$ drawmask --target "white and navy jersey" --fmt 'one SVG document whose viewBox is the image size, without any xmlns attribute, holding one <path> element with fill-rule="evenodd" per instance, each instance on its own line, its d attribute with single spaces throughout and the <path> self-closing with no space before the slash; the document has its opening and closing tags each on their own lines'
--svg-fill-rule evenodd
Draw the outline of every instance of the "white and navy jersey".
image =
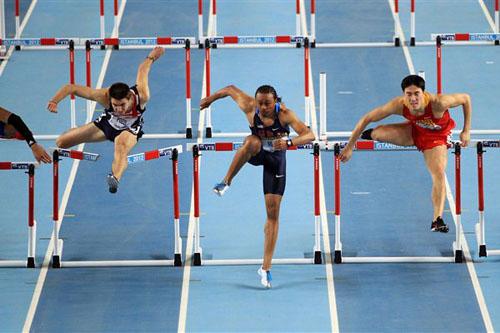
<svg viewBox="0 0 500 333">
<path fill-rule="evenodd" d="M 133 105 L 131 109 L 128 114 L 123 114 L 115 112 L 110 101 L 110 107 L 105 109 L 104 111 L 96 121 L 100 121 L 106 119 L 110 126 L 117 130 L 128 130 L 134 134 L 138 134 L 143 124 L 143 114 L 146 110 L 146 108 L 141 109 L 140 98 L 138 91 L 136 86 L 132 86 L 129 90 L 133 93 L 134 99 Z"/>
<path fill-rule="evenodd" d="M 283 138 L 287 139 L 289 135 L 290 130 L 288 125 L 282 126 L 279 120 L 280 104 L 276 102 L 275 111 L 275 116 L 274 123 L 270 126 L 265 126 L 259 116 L 260 111 L 257 107 L 254 117 L 254 124 L 250 127 L 252 134 L 257 136 L 261 139 L 262 145 L 262 149 L 269 152 L 274 152 L 273 141 L 277 139 Z"/>
</svg>

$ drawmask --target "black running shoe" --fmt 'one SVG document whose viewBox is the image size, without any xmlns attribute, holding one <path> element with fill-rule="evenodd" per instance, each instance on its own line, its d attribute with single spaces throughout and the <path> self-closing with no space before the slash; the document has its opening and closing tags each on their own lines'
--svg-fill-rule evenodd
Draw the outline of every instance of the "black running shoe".
<svg viewBox="0 0 500 333">
<path fill-rule="evenodd" d="M 444 223 L 443 219 L 439 216 L 438 216 L 435 221 L 432 222 L 431 226 L 431 230 L 435 232 L 440 232 L 447 233 L 449 230 L 448 226 Z"/>
<path fill-rule="evenodd" d="M 113 174 L 108 174 L 107 179 L 107 183 L 109 187 L 109 192 L 112 193 L 116 193 L 118 188 L 119 182 Z"/>
</svg>

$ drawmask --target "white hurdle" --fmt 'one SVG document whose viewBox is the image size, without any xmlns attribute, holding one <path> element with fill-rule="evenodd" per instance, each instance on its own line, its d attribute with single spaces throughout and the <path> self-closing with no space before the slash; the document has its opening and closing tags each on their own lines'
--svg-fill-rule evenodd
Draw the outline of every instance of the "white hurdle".
<svg viewBox="0 0 500 333">
<path fill-rule="evenodd" d="M 208 265 L 253 265 L 262 264 L 262 259 L 202 259 L 202 249 L 200 245 L 200 206 L 199 183 L 199 161 L 200 151 L 211 151 L 216 152 L 236 150 L 242 146 L 243 142 L 216 142 L 214 143 L 200 143 L 202 144 L 190 143 L 187 144 L 187 151 L 192 151 L 193 155 L 193 177 L 194 199 L 194 219 L 195 223 L 194 232 L 194 249 L 193 266 Z M 314 258 L 277 258 L 272 260 L 273 264 L 322 264 L 322 257 L 320 241 L 320 226 L 321 226 L 319 194 L 319 143 L 311 144 L 288 147 L 288 150 L 296 150 L 300 149 L 309 150 L 313 150 L 314 162 L 314 202 L 315 206 L 314 213 L 314 234 L 315 238 L 313 250 L 314 254 Z"/>
<path fill-rule="evenodd" d="M 485 229 L 484 206 L 484 184 L 483 171 L 484 167 L 483 160 L 483 155 L 484 151 L 483 148 L 500 148 L 500 140 L 483 140 L 476 143 L 477 154 L 478 194 L 478 214 L 479 219 L 475 226 L 475 230 L 476 238 L 478 246 L 478 253 L 479 257 L 496 256 L 500 255 L 500 250 L 492 250 L 494 249 L 487 250 L 486 242 Z"/>
<path fill-rule="evenodd" d="M 385 257 L 381 256 L 369 257 L 343 257 L 342 250 L 340 216 L 341 199 L 340 184 L 340 151 L 348 142 L 334 142 L 326 143 L 324 150 L 334 150 L 335 214 L 335 243 L 334 262 L 338 264 L 343 263 L 446 263 L 461 263 L 463 260 L 463 252 L 461 243 L 462 231 L 461 219 L 460 160 L 461 153 L 459 143 L 454 143 L 455 151 L 455 170 L 456 180 L 455 209 L 457 218 L 456 221 L 456 238 L 452 245 L 454 255 L 449 257 L 437 256 L 413 256 L 403 257 L 393 256 Z M 415 147 L 398 146 L 391 144 L 373 141 L 357 141 L 355 149 L 365 151 L 400 151 L 415 150 Z"/>
<path fill-rule="evenodd" d="M 211 49 L 224 48 L 300 48 L 304 44 L 304 67 L 305 79 L 304 83 L 305 91 L 304 95 L 305 105 L 305 122 L 309 127 L 311 97 L 309 95 L 309 76 L 308 74 L 309 66 L 310 45 L 308 37 L 299 36 L 282 35 L 278 36 L 219 36 L 209 37 L 204 40 L 204 44 L 200 44 L 200 47 L 204 47 L 205 51 L 205 66 L 206 70 L 205 81 L 205 89 L 204 96 L 209 96 L 211 93 Z M 237 133 L 214 133 L 213 130 L 211 116 L 211 105 L 205 111 L 206 123 L 204 127 L 206 138 L 219 137 L 241 137 L 249 134 L 239 132 Z"/>
<path fill-rule="evenodd" d="M 179 213 L 178 171 L 178 154 L 182 152 L 182 146 L 178 145 L 135 154 L 128 156 L 128 163 L 133 164 L 151 160 L 163 157 L 170 157 L 172 161 L 173 185 L 174 209 L 174 236 L 175 242 L 174 259 L 160 260 L 119 260 L 77 261 L 62 261 L 63 247 L 63 240 L 59 238 L 60 223 L 59 218 L 58 187 L 58 166 L 60 157 L 67 157 L 80 160 L 97 161 L 100 155 L 91 153 L 64 149 L 55 149 L 53 153 L 54 188 L 53 195 L 53 210 L 54 230 L 52 235 L 54 242 L 54 250 L 52 260 L 52 268 L 71 267 L 124 267 L 147 266 L 182 266 L 182 241 L 180 236 Z"/>
<path fill-rule="evenodd" d="M 322 72 L 320 74 L 320 92 L 319 96 L 320 100 L 320 117 L 319 119 L 320 137 L 321 140 L 327 140 L 332 138 L 337 140 L 344 138 L 349 138 L 353 132 L 349 131 L 328 131 L 327 123 L 327 94 L 326 73 Z M 500 135 L 500 130 L 496 129 L 472 129 L 470 132 L 471 135 Z M 438 71 L 438 80 L 437 78 L 438 86 L 438 93 L 441 88 L 440 87 L 441 78 L 440 71 Z M 425 79 L 425 71 L 419 71 L 419 75 Z M 452 134 L 456 135 L 461 133 L 461 130 L 453 130 Z"/>
<path fill-rule="evenodd" d="M 39 164 L 35 162 L 0 162 L 0 170 L 27 170 L 28 178 L 28 249 L 27 260 L 0 260 L 0 267 L 22 267 L 35 268 L 36 237 L 36 222 L 34 218 L 34 197 L 35 169 Z"/>
</svg>

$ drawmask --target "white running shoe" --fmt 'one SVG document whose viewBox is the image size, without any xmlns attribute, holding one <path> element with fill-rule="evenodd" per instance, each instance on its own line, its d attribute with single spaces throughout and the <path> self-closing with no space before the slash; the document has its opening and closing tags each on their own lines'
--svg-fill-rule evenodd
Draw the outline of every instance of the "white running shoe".
<svg viewBox="0 0 500 333">
<path fill-rule="evenodd" d="M 222 182 L 216 184 L 213 188 L 214 193 L 218 194 L 217 195 L 222 197 L 225 191 L 228 189 L 229 185 L 223 181 L 220 181 Z"/>
<path fill-rule="evenodd" d="M 272 278 L 271 273 L 268 269 L 268 271 L 262 269 L 262 267 L 260 267 L 257 272 L 259 275 L 261 279 L 261 283 L 264 287 L 269 289 L 271 288 L 271 284 Z"/>
</svg>

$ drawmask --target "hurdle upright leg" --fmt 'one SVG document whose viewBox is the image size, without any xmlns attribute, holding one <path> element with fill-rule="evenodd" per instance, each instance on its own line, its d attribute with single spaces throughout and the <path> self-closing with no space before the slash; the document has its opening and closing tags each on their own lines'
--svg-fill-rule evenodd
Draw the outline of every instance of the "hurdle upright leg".
<svg viewBox="0 0 500 333">
<path fill-rule="evenodd" d="M 200 233 L 199 218 L 200 214 L 199 209 L 199 149 L 196 144 L 193 148 L 193 177 L 194 199 L 194 221 L 195 225 L 194 236 L 194 249 L 195 249 L 193 261 L 194 266 L 201 266 L 202 250 L 200 244 Z"/>
<path fill-rule="evenodd" d="M 456 240 L 453 245 L 455 257 L 455 262 L 460 264 L 463 260 L 463 253 L 461 241 L 462 228 L 461 219 L 461 148 L 460 143 L 456 142 L 454 145 L 455 163 L 455 201 L 456 223 Z"/>
<path fill-rule="evenodd" d="M 35 268 L 36 235 L 36 222 L 34 218 L 34 190 L 35 164 L 28 162 L 0 162 L 0 170 L 6 170 L 27 169 L 26 173 L 28 174 L 28 243 L 27 260 L 0 260 L 0 267 L 20 267 Z"/>
<path fill-rule="evenodd" d="M 483 147 L 482 142 L 478 142 L 477 147 L 477 158 L 478 180 L 478 204 L 479 222 L 475 225 L 475 229 L 477 242 L 479 249 L 479 257 L 486 257 L 487 253 L 485 241 L 484 208 L 484 194 L 483 171 Z"/>
<path fill-rule="evenodd" d="M 29 232 L 28 249 L 27 266 L 29 268 L 34 268 L 35 266 L 36 237 L 36 225 L 34 217 L 34 196 L 35 168 L 33 164 L 31 164 L 27 172 L 29 177 L 28 185 L 29 193 L 28 198 L 29 196 L 29 203 L 28 222 Z"/>
<path fill-rule="evenodd" d="M 180 215 L 179 210 L 179 201 L 178 178 L 178 152 L 175 148 L 172 153 L 172 163 L 173 185 L 174 211 L 174 238 L 175 245 L 174 262 L 174 266 L 182 266 L 182 240 L 180 236 L 180 228 L 179 219 Z"/>
<path fill-rule="evenodd" d="M 320 238 L 321 223 L 320 208 L 320 195 L 319 184 L 320 180 L 319 169 L 319 157 L 320 153 L 319 144 L 315 143 L 313 148 L 314 164 L 314 200 L 315 230 L 314 260 L 315 264 L 322 264 L 322 258 Z"/>
<path fill-rule="evenodd" d="M 342 244 L 340 238 L 340 161 L 339 157 L 340 151 L 340 145 L 335 143 L 334 150 L 334 163 L 335 195 L 335 242 L 334 263 L 342 263 Z"/>
<path fill-rule="evenodd" d="M 60 268 L 61 266 L 62 254 L 63 240 L 59 239 L 60 222 L 59 219 L 59 163 L 60 159 L 59 152 L 56 148 L 53 153 L 53 231 L 52 235 L 53 245 L 52 268 Z"/>
</svg>

